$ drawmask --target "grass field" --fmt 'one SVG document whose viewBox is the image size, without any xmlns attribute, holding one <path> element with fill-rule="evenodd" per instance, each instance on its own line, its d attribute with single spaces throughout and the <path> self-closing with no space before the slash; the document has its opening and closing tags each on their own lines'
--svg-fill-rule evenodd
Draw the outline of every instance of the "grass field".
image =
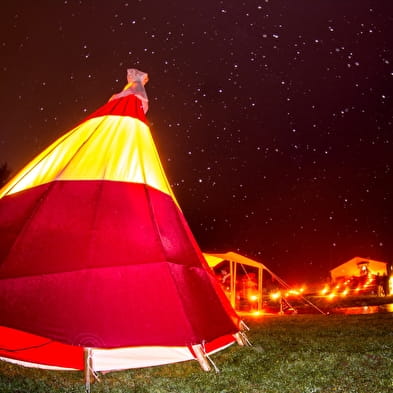
<svg viewBox="0 0 393 393">
<path fill-rule="evenodd" d="M 197 362 L 187 362 L 158 367 L 109 373 L 101 376 L 99 381 L 91 386 L 91 393 L 111 392 L 116 393 L 248 393 L 386 393 L 393 392 L 393 313 L 362 315 L 309 315 L 267 316 L 245 320 L 251 329 L 248 336 L 253 345 L 249 347 L 240 347 L 236 345 L 212 356 L 220 372 L 203 372 Z M 41 392 L 85 392 L 82 372 L 65 372 L 31 369 L 0 362 L 0 392 L 24 393 Z"/>
</svg>

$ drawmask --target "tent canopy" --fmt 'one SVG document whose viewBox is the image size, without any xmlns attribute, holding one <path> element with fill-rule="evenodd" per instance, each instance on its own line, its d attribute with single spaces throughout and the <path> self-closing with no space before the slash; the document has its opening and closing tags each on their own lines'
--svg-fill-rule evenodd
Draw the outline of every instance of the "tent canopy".
<svg viewBox="0 0 393 393">
<path fill-rule="evenodd" d="M 243 264 L 243 265 L 250 266 L 258 268 L 262 268 L 266 270 L 270 271 L 266 266 L 261 263 L 249 258 L 237 253 L 230 251 L 230 252 L 214 254 L 204 253 L 205 258 L 207 262 L 210 267 L 215 267 L 220 263 L 225 260 L 232 261 Z"/>
<path fill-rule="evenodd" d="M 234 252 L 230 252 L 223 253 L 204 253 L 204 256 L 209 266 L 213 269 L 220 265 L 223 261 L 228 261 L 230 270 L 230 278 L 229 297 L 232 305 L 235 309 L 239 309 L 237 304 L 238 298 L 237 275 L 238 265 L 241 265 L 245 272 L 244 266 L 248 266 L 257 269 L 257 277 L 256 288 L 251 288 L 253 299 L 257 298 L 257 308 L 253 311 L 262 312 L 263 284 L 263 272 L 264 270 L 268 272 L 272 278 L 284 288 L 289 289 L 289 285 L 262 263 Z M 303 301 L 323 314 L 325 313 L 302 295 L 301 297 Z"/>
<path fill-rule="evenodd" d="M 229 265 L 229 281 L 228 294 L 232 307 L 239 310 L 243 306 L 239 304 L 238 293 L 237 275 L 238 265 L 242 266 L 245 271 L 244 266 L 249 266 L 257 269 L 256 280 L 255 284 L 249 281 L 247 286 L 248 290 L 244 288 L 243 298 L 245 299 L 246 304 L 250 302 L 248 298 L 256 299 L 256 311 L 262 311 L 263 270 L 265 269 L 269 271 L 264 265 L 251 259 L 234 252 L 229 252 L 221 254 L 214 254 L 204 253 L 204 256 L 209 266 L 213 269 L 224 261 L 228 261 Z"/>
</svg>

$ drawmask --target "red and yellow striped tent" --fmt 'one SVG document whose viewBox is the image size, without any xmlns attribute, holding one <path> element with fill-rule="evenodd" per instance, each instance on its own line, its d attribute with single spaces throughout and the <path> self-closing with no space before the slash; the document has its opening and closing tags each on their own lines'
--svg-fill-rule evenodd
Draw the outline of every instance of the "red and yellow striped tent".
<svg viewBox="0 0 393 393">
<path fill-rule="evenodd" d="M 145 117 L 147 102 L 144 87 L 147 75 L 135 70 L 128 70 L 128 86 L 79 125 L 57 140 L 30 163 L 0 191 L 0 358 L 28 366 L 62 369 L 114 370 L 163 364 L 197 358 L 206 359 L 205 355 L 225 347 L 236 340 L 241 322 L 216 282 L 187 224 L 168 183 Z"/>
</svg>

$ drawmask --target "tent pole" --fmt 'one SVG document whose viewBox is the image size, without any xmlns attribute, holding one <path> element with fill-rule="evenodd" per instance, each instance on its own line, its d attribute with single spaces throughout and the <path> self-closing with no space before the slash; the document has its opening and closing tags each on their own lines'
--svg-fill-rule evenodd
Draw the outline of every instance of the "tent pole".
<svg viewBox="0 0 393 393">
<path fill-rule="evenodd" d="M 262 268 L 258 268 L 258 294 L 259 292 L 258 301 L 258 306 L 257 311 L 260 312 L 262 311 L 263 301 L 262 296 L 263 298 L 263 270 Z"/>
<path fill-rule="evenodd" d="M 230 260 L 230 285 L 230 302 L 233 308 L 236 309 L 236 270 L 235 266 L 236 266 L 234 261 Z"/>
</svg>

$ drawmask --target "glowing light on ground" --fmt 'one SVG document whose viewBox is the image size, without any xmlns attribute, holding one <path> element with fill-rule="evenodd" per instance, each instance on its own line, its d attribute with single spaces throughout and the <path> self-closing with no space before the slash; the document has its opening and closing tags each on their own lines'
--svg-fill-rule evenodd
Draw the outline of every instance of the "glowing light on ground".
<svg viewBox="0 0 393 393">
<path fill-rule="evenodd" d="M 329 298 L 327 299 L 333 299 L 336 295 L 336 293 L 335 292 L 331 292 L 327 297 Z"/>
<path fill-rule="evenodd" d="M 328 285 L 325 285 L 323 289 L 320 291 L 320 295 L 324 296 L 328 293 L 330 289 Z"/>
<path fill-rule="evenodd" d="M 280 291 L 276 292 L 270 294 L 270 298 L 273 300 L 279 300 L 277 299 L 281 298 L 282 295 Z"/>
<path fill-rule="evenodd" d="M 249 298 L 250 301 L 254 302 L 258 300 L 258 295 L 257 295 L 253 294 L 255 295 L 250 295 Z"/>
</svg>

